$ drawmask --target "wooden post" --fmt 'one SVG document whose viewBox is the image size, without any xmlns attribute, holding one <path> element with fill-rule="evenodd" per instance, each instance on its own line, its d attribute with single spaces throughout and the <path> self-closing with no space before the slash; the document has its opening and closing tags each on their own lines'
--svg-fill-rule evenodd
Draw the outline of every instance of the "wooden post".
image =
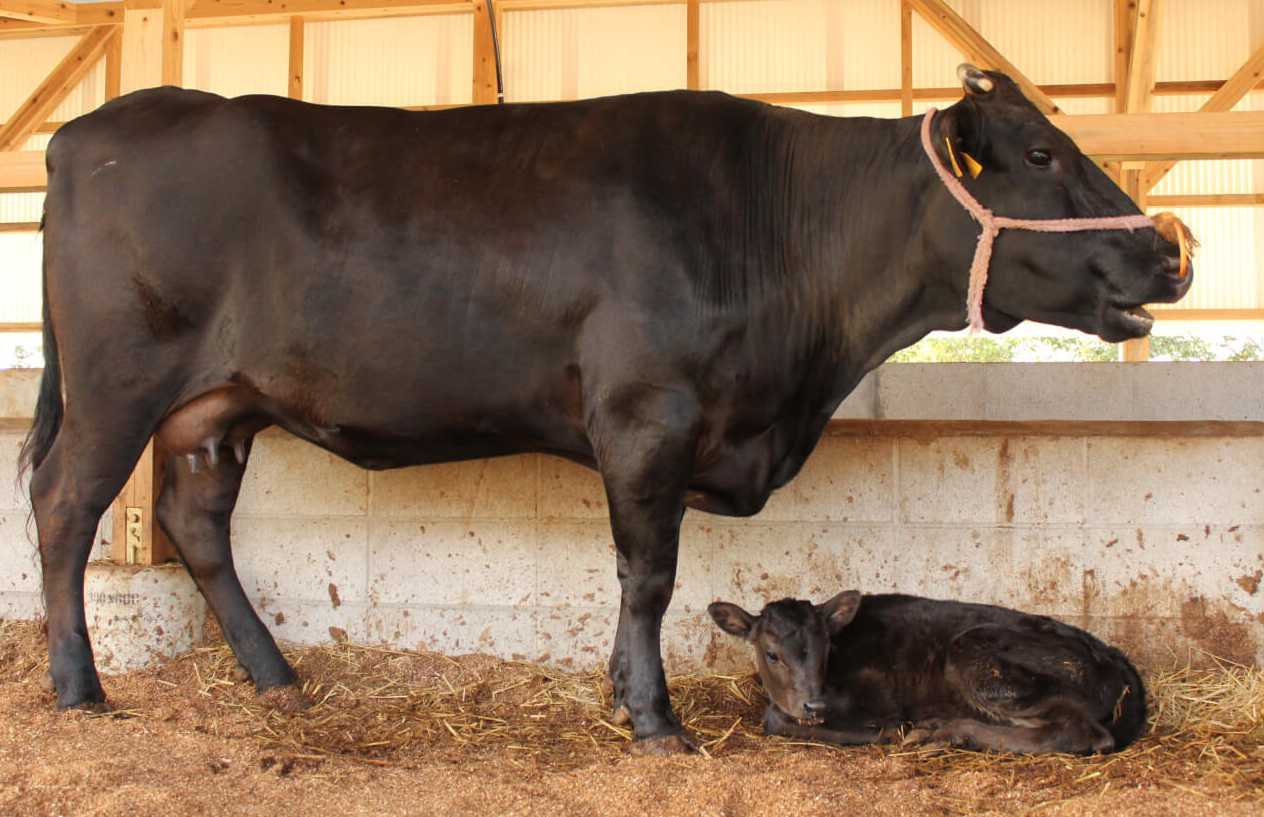
<svg viewBox="0 0 1264 817">
<path fill-rule="evenodd" d="M 131 478 L 113 505 L 113 538 L 111 544 L 111 559 L 120 564 L 154 565 L 176 558 L 174 548 L 155 521 L 154 506 L 166 468 L 166 455 L 152 439 L 147 446 Z"/>
<path fill-rule="evenodd" d="M 908 0 L 901 0 L 901 115 L 905 117 L 913 115 L 913 78 L 912 55 L 912 8 Z"/>
<path fill-rule="evenodd" d="M 160 84 L 182 84 L 184 23 L 188 0 L 127 0 L 125 5 L 118 91 L 123 93 Z M 113 539 L 111 543 L 111 558 L 118 563 L 148 565 L 158 564 L 176 558 L 175 549 L 156 522 L 154 506 L 161 489 L 168 454 L 151 439 L 146 447 L 131 477 L 113 505 Z"/>
<path fill-rule="evenodd" d="M 489 17 L 486 0 L 475 0 L 473 4 L 474 23 L 473 44 L 473 76 L 472 105 L 494 104 L 498 101 L 495 44 L 493 37 L 492 23 Z M 498 33 L 500 28 L 500 11 L 494 7 Z"/>
<path fill-rule="evenodd" d="M 303 82 L 305 37 L 305 23 L 303 17 L 295 16 L 290 18 L 289 25 L 289 57 L 288 96 L 293 99 L 303 100 Z"/>
<path fill-rule="evenodd" d="M 701 88 L 699 56 L 700 58 L 700 0 L 687 0 L 687 50 L 686 54 L 687 72 L 687 89 L 697 90 Z"/>
</svg>

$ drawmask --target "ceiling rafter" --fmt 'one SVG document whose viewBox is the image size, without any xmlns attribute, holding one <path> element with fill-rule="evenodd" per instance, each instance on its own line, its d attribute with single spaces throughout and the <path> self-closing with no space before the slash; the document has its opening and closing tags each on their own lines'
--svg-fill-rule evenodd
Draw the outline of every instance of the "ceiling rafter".
<svg viewBox="0 0 1264 817">
<path fill-rule="evenodd" d="M 1051 114 L 1061 112 L 1056 103 L 993 46 L 976 30 L 942 0 L 909 0 L 909 5 L 934 29 L 966 57 L 983 68 L 1000 71 L 1006 74 L 1017 83 L 1027 97 L 1044 113 Z"/>
<path fill-rule="evenodd" d="M 42 125 L 70 91 L 76 87 L 86 74 L 105 53 L 107 43 L 117 33 L 118 25 L 106 25 L 93 28 L 70 51 L 0 129 L 0 151 L 12 151 L 17 149 Z"/>
<path fill-rule="evenodd" d="M 1220 112 L 1229 111 L 1254 88 L 1259 85 L 1264 74 L 1264 46 L 1262 46 L 1199 108 L 1200 112 Z M 1140 180 L 1140 189 L 1144 191 L 1150 190 L 1178 163 L 1175 159 L 1162 162 L 1148 163 Z"/>
</svg>

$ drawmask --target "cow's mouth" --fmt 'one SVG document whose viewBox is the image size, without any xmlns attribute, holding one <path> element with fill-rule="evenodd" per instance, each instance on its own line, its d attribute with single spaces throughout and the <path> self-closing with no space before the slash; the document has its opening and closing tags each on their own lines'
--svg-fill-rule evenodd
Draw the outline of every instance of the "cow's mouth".
<svg viewBox="0 0 1264 817">
<path fill-rule="evenodd" d="M 1154 316 L 1143 307 L 1139 305 L 1128 307 L 1120 305 L 1111 305 L 1107 311 L 1107 318 L 1125 338 L 1139 338 L 1148 335 L 1152 330 L 1155 320 Z"/>
<path fill-rule="evenodd" d="M 798 718 L 797 720 L 799 724 L 807 726 L 817 726 L 822 725 L 825 721 L 824 717 L 819 715 L 806 718 Z"/>
</svg>

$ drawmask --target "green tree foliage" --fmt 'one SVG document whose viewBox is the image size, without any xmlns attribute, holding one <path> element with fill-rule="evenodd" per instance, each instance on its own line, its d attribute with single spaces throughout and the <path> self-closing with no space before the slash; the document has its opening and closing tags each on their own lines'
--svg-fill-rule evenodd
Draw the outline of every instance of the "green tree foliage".
<svg viewBox="0 0 1264 817">
<path fill-rule="evenodd" d="M 1017 338 L 948 336 L 925 339 L 892 355 L 888 362 L 1106 362 L 1119 360 L 1119 346 L 1088 337 L 1021 337 Z M 1264 340 L 1250 337 L 1225 337 L 1214 340 L 1191 336 L 1151 337 L 1151 359 L 1167 361 L 1251 361 L 1264 359 Z"/>
</svg>

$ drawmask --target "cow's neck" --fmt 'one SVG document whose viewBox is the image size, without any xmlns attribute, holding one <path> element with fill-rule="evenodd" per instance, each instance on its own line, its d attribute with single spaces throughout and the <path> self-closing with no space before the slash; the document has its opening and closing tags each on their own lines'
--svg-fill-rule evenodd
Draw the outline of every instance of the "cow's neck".
<svg viewBox="0 0 1264 817">
<path fill-rule="evenodd" d="M 936 330 L 955 330 L 964 327 L 967 260 L 938 258 L 927 235 L 929 214 L 947 213 L 959 219 L 959 208 L 943 206 L 946 195 L 920 145 L 918 133 L 919 117 L 896 120 L 852 118 L 831 120 L 826 139 L 839 171 L 824 175 L 808 156 L 796 163 L 795 177 L 802 201 L 830 201 L 833 206 L 821 208 L 816 227 L 827 247 L 821 254 L 822 268 L 814 272 L 829 282 L 831 306 L 826 313 L 838 358 L 835 387 L 840 400 L 868 370 L 878 366 L 892 353 Z M 963 220 L 962 227 L 969 230 L 972 225 Z"/>
</svg>

